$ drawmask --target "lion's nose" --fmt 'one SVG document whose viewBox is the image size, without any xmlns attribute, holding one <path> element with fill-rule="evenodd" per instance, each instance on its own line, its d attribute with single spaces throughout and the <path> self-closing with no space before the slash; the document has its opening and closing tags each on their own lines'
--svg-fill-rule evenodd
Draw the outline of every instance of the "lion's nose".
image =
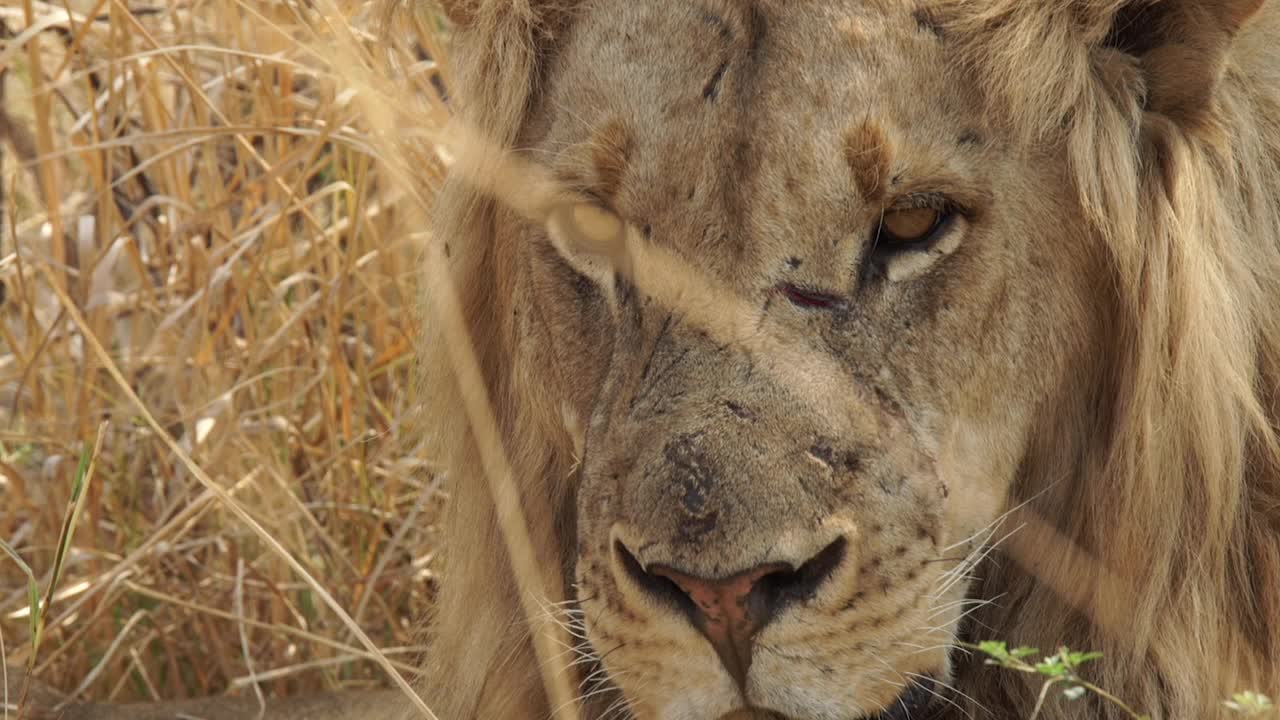
<svg viewBox="0 0 1280 720">
<path fill-rule="evenodd" d="M 752 646 L 755 636 L 785 605 L 811 598 L 822 583 L 832 575 L 844 558 L 846 541 L 842 536 L 798 568 L 788 563 L 766 563 L 728 577 L 718 579 L 699 577 L 666 565 L 656 564 L 645 568 L 620 541 L 616 548 L 629 575 L 648 592 L 665 599 L 673 600 L 687 611 L 696 627 L 708 638 L 725 667 L 740 687 L 744 687 L 752 658 Z"/>
</svg>

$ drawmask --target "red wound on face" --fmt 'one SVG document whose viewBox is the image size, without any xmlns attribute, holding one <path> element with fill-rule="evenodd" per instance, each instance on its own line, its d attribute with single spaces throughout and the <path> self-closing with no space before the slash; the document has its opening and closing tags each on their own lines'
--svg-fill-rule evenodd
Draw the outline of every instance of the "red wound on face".
<svg viewBox="0 0 1280 720">
<path fill-rule="evenodd" d="M 842 303 L 842 298 L 836 295 L 811 290 L 788 284 L 778 285 L 777 291 L 789 300 L 792 304 L 805 309 L 825 310 L 837 307 Z"/>
</svg>

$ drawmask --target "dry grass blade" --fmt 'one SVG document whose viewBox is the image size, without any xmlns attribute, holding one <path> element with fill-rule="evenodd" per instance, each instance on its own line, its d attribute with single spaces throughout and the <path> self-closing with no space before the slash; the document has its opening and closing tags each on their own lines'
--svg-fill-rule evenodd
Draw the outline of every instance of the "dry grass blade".
<svg viewBox="0 0 1280 720">
<path fill-rule="evenodd" d="M 49 158 L 53 150 L 53 125 L 50 119 L 52 97 L 45 91 L 41 35 L 30 36 L 25 45 L 28 53 L 27 59 L 35 81 L 33 91 L 37 149 L 40 156 L 37 169 L 47 208 L 54 208 L 58 206 L 61 194 L 58 169 Z M 68 260 L 60 214 L 50 213 L 53 261 L 60 266 L 65 266 Z M 23 5 L 24 18 L 28 27 L 36 23 L 32 0 L 24 0 Z M 66 278 L 59 278 L 58 282 L 66 282 Z"/>
<path fill-rule="evenodd" d="M 27 605 L 31 636 L 34 640 L 39 634 L 40 603 L 39 584 L 31 568 L 13 548 L 6 542 L 0 539 L 0 548 L 18 567 L 26 578 L 27 598 Z M 7 681 L 4 689 L 7 691 Z M 3 662 L 0 666 L 6 666 Z"/>
<path fill-rule="evenodd" d="M 575 720 L 579 715 L 578 693 L 573 688 L 568 659 L 558 649 L 568 645 L 567 634 L 561 624 L 541 621 L 544 615 L 541 609 L 548 596 L 532 539 L 525 520 L 515 476 L 506 455 L 491 404 L 451 278 L 445 272 L 435 271 L 430 277 L 432 303 L 436 310 L 436 320 L 443 328 L 468 417 L 474 432 L 503 533 L 520 589 L 526 620 L 530 626 L 541 670 L 557 720 Z M 430 258 L 434 267 L 444 267 L 443 257 L 435 254 Z"/>
<path fill-rule="evenodd" d="M 249 670 L 249 680 L 259 707 L 258 716 L 259 720 L 266 714 L 266 700 L 261 687 L 261 683 L 254 667 L 246 625 L 244 621 L 244 581 L 245 569 L 243 559 L 238 559 L 237 563 L 235 583 L 235 591 L 233 597 L 233 612 L 238 621 L 238 628 L 242 652 L 246 666 Z"/>
</svg>

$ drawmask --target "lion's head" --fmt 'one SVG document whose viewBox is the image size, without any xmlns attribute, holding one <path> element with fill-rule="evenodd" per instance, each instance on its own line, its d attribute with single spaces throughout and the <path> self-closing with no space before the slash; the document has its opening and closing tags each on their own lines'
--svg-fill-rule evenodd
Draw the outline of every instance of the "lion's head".
<svg viewBox="0 0 1280 720">
<path fill-rule="evenodd" d="M 436 233 L 447 253 L 553 595 L 576 635 L 577 669 L 589 714 L 692 720 L 738 714 L 838 720 L 976 711 L 983 717 L 1017 717 L 1036 701 L 1032 683 L 986 670 L 958 646 L 977 638 L 1104 651 L 1099 680 L 1157 718 L 1209 717 L 1232 685 L 1280 690 L 1280 508 L 1276 432 L 1280 353 L 1280 82 L 1280 15 L 1257 0 L 991 0 L 783 2 L 779 0 L 528 0 L 448 4 L 463 28 L 458 44 L 460 116 L 581 198 L 533 224 L 460 177 L 444 193 Z M 445 436 L 456 478 L 447 591 L 437 621 L 437 702 L 449 717 L 526 717 L 548 712 L 474 442 L 462 433 Z M 441 424 L 459 424 L 442 374 L 430 389 Z M 1103 717 L 1110 710 L 1086 703 L 1047 707 L 1044 717 Z M 429 371 L 449 372 L 442 340 L 427 349 Z"/>
</svg>

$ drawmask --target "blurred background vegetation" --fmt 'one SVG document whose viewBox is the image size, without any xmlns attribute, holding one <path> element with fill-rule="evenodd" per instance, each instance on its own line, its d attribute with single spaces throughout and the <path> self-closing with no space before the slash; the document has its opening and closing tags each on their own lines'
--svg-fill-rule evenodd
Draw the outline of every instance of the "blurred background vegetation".
<svg viewBox="0 0 1280 720">
<path fill-rule="evenodd" d="M 385 683 L 384 676 L 346 627 L 286 563 L 220 501 L 193 468 L 233 496 L 346 610 L 410 679 L 419 641 L 415 625 L 431 605 L 439 563 L 437 521 L 445 496 L 411 426 L 416 402 L 411 353 L 416 335 L 421 213 L 401 213 L 405 194 L 380 178 L 378 153 L 351 81 L 351 61 L 403 95 L 399 111 L 428 131 L 444 124 L 448 27 L 428 8 L 387 16 L 377 3 L 291 0 L 75 0 L 66 4 L 4 0 L 0 10 L 0 407 L 0 544 L 0 652 L 10 665 L 33 667 L 38 678 L 85 699 L 115 702 L 254 691 L 281 694 Z M 412 195 L 428 198 L 442 176 L 443 162 L 420 142 Z M 30 589 L 47 594 L 60 561 L 51 603 L 36 608 Z M 78 516 L 68 513 L 77 483 L 84 488 Z M 191 465 L 166 444 L 166 433 L 191 457 Z M 162 431 L 151 425 L 126 388 L 136 394 Z M 341 38 L 354 54 L 333 51 Z"/>
</svg>

